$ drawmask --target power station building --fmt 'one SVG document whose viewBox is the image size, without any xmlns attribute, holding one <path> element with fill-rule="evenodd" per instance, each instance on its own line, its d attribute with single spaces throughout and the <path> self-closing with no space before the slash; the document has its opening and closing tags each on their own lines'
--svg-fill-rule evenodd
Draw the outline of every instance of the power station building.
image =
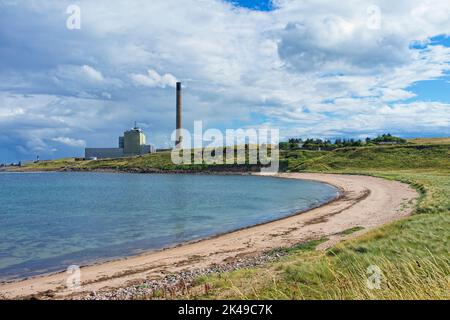
<svg viewBox="0 0 450 320">
<path fill-rule="evenodd" d="M 142 130 L 136 126 L 136 124 L 131 130 L 125 131 L 123 136 L 119 137 L 118 148 L 85 148 L 85 159 L 95 159 L 114 158 L 127 157 L 147 154 L 157 152 L 153 145 L 146 145 L 146 137 Z M 182 87 L 181 82 L 176 82 L 176 137 L 175 146 L 181 146 L 183 140 L 182 133 Z"/>
<path fill-rule="evenodd" d="M 124 132 L 124 135 L 119 138 L 118 148 L 85 148 L 85 158 L 88 159 L 96 158 L 98 159 L 127 157 L 146 154 L 155 152 L 154 146 L 150 145 L 146 145 L 146 137 L 143 131 L 136 126 L 130 130 Z"/>
</svg>

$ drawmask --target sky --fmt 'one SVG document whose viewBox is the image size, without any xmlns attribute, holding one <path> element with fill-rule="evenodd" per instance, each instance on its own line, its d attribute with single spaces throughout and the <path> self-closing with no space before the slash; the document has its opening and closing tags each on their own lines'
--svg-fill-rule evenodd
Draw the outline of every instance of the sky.
<svg viewBox="0 0 450 320">
<path fill-rule="evenodd" d="M 147 141 L 163 149 L 171 146 L 170 136 L 175 126 L 175 82 L 183 81 L 184 127 L 191 130 L 195 120 L 202 120 L 204 129 L 279 128 L 281 137 L 350 138 L 362 138 L 388 132 L 403 137 L 450 137 L 450 0 L 347 0 L 287 0 L 265 1 L 183 0 L 130 0 L 126 1 L 0 0 L 0 163 L 39 158 L 44 159 L 84 155 L 84 147 L 116 147 L 119 134 L 136 123 L 146 131 Z M 79 7 L 79 29 L 74 17 Z"/>
</svg>

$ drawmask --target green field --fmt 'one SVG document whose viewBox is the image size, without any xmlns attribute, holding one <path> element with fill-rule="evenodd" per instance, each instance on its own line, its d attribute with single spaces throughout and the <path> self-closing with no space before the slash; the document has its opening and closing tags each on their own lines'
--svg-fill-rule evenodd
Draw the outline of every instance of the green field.
<svg viewBox="0 0 450 320">
<path fill-rule="evenodd" d="M 281 154 L 282 161 L 286 162 L 288 171 L 328 172 L 371 175 L 406 182 L 418 189 L 421 195 L 413 216 L 370 232 L 353 240 L 342 243 L 324 252 L 315 250 L 316 246 L 322 239 L 288 248 L 279 248 L 287 253 L 281 260 L 261 267 L 234 271 L 201 278 L 197 280 L 197 284 L 184 298 L 214 299 L 218 298 L 257 299 L 450 299 L 450 143 L 445 138 L 437 141 L 427 139 L 396 146 L 380 146 L 338 149 L 333 151 L 286 151 Z M 96 169 L 100 168 L 121 169 L 131 168 L 172 170 L 194 168 L 171 165 L 169 153 L 159 153 L 139 158 L 83 162 L 77 162 L 72 159 L 38 163 L 28 166 L 24 170 L 52 170 L 66 168 Z M 370 275 L 366 273 L 369 266 L 378 266 L 382 272 L 381 288 L 372 290 L 365 284 Z M 212 167 L 202 165 L 195 168 L 201 170 Z M 348 235 L 357 230 L 346 230 Z"/>
</svg>

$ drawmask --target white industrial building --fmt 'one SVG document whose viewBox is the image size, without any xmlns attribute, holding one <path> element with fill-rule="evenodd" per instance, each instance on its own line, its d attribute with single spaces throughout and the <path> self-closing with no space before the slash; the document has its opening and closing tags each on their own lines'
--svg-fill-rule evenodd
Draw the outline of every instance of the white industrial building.
<svg viewBox="0 0 450 320">
<path fill-rule="evenodd" d="M 127 157 L 147 154 L 156 152 L 154 146 L 146 144 L 146 137 L 142 130 L 136 126 L 130 130 L 125 131 L 123 136 L 119 137 L 119 148 L 85 148 L 85 159 L 95 159 L 114 158 Z"/>
</svg>

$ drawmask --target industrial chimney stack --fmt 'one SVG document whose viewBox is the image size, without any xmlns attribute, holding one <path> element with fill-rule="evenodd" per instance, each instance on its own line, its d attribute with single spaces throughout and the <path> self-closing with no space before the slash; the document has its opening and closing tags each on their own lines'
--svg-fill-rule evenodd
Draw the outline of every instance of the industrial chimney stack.
<svg viewBox="0 0 450 320">
<path fill-rule="evenodd" d="M 176 140 L 175 145 L 178 146 L 182 141 L 181 131 L 182 127 L 182 91 L 181 82 L 177 82 L 176 85 Z"/>
</svg>

